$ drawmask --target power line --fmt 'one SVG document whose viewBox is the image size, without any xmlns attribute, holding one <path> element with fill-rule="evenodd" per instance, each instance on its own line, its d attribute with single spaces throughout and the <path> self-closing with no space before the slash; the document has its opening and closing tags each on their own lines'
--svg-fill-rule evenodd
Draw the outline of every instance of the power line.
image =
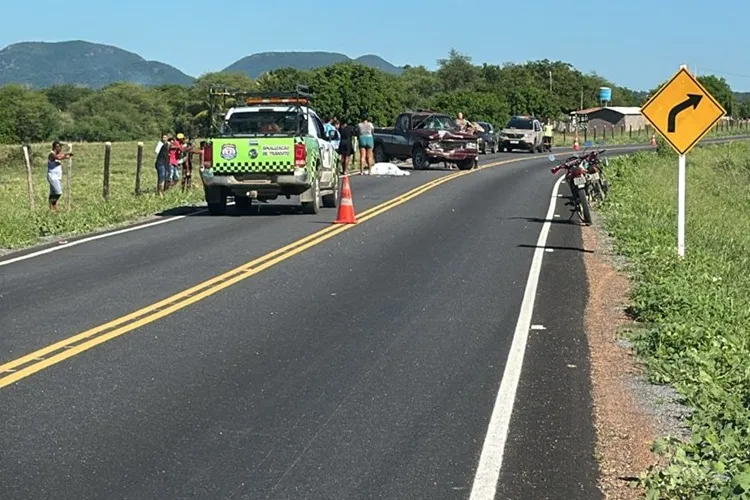
<svg viewBox="0 0 750 500">
<path fill-rule="evenodd" d="M 734 73 L 718 71 L 717 70 L 702 68 L 701 74 L 705 75 L 708 73 L 713 74 L 719 76 L 729 76 L 750 79 L 750 75 Z"/>
</svg>

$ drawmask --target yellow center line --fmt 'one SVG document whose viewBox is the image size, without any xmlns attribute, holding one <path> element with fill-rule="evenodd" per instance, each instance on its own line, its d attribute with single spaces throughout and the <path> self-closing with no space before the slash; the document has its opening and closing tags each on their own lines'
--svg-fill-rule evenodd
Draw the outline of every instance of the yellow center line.
<svg viewBox="0 0 750 500">
<path fill-rule="evenodd" d="M 358 225 L 332 225 L 267 254 L 148 306 L 111 321 L 85 331 L 8 362 L 0 366 L 0 374 L 7 373 L 0 378 L 0 389 L 110 340 L 167 316 L 261 272 L 310 248 L 353 228 Z M 430 181 L 394 198 L 362 212 L 358 216 L 358 222 L 363 223 L 384 213 L 446 182 L 488 168 L 541 157 L 532 156 L 490 163 L 473 170 L 455 172 Z"/>
</svg>

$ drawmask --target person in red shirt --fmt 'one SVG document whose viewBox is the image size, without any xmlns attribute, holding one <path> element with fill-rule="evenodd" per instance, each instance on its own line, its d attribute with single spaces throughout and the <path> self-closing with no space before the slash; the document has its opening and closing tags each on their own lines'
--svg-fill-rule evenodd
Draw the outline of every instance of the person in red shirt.
<svg viewBox="0 0 750 500">
<path fill-rule="evenodd" d="M 175 185 L 179 180 L 179 161 L 181 157 L 183 148 L 182 141 L 184 140 L 184 136 L 182 133 L 178 133 L 176 137 L 171 141 L 169 153 L 170 171 L 168 178 L 168 186 L 171 187 Z"/>
</svg>

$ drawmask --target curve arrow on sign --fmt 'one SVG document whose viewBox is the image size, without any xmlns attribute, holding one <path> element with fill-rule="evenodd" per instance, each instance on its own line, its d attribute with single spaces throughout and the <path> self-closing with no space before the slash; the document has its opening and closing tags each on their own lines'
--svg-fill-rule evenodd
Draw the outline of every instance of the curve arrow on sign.
<svg viewBox="0 0 750 500">
<path fill-rule="evenodd" d="M 679 113 L 691 107 L 695 110 L 703 98 L 703 95 L 697 94 L 687 94 L 688 98 L 684 101 L 674 106 L 670 111 L 668 115 L 668 133 L 674 133 L 676 129 L 676 118 Z"/>
</svg>

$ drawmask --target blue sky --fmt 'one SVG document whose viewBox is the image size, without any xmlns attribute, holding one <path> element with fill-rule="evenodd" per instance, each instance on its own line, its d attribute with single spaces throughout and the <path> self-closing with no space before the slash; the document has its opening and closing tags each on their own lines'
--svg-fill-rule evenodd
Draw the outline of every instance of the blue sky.
<svg viewBox="0 0 750 500">
<path fill-rule="evenodd" d="M 183 0 L 179 2 L 84 0 L 6 0 L 2 10 L 6 21 L 0 31 L 0 48 L 21 41 L 56 41 L 78 39 L 114 45 L 150 59 L 166 62 L 193 76 L 220 70 L 243 56 L 262 51 L 317 50 L 341 52 L 353 58 L 371 52 L 395 64 L 425 65 L 431 69 L 452 47 L 472 57 L 474 62 L 498 64 L 548 58 L 568 62 L 585 72 L 594 71 L 615 83 L 646 91 L 669 77 L 683 63 L 699 74 L 712 73 L 724 76 L 735 90 L 750 91 L 750 32 L 747 28 L 750 5 L 746 0 L 718 0 L 703 3 L 696 0 L 565 1 L 545 0 L 462 0 L 399 0 L 322 2 L 291 0 Z"/>
</svg>

